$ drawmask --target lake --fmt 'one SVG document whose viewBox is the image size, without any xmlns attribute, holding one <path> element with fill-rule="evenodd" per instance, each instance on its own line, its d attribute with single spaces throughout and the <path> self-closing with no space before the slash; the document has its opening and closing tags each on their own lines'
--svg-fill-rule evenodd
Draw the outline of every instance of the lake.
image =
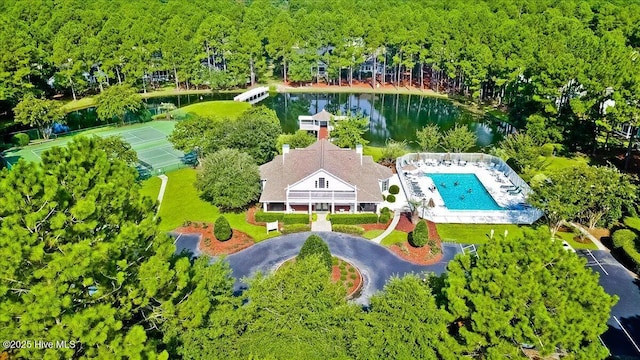
<svg viewBox="0 0 640 360">
<path fill-rule="evenodd" d="M 339 93 L 276 93 L 259 103 L 275 110 L 279 118 L 284 132 L 291 133 L 298 129 L 298 115 L 313 115 L 324 109 L 334 114 L 362 113 L 370 118 L 369 130 L 364 137 L 370 141 L 370 145 L 381 146 L 389 139 L 406 140 L 410 147 L 415 147 L 415 132 L 427 124 L 437 124 L 445 131 L 458 123 L 468 125 L 478 136 L 477 147 L 482 148 L 501 140 L 504 132 L 503 124 L 491 117 L 475 115 L 455 105 L 449 100 L 416 95 Z M 161 103 L 172 103 L 179 107 L 203 101 L 220 100 L 232 100 L 236 93 L 218 93 L 212 94 L 185 95 L 144 99 L 146 104 L 154 115 Z M 88 109 L 69 114 L 70 125 L 81 122 L 84 128 L 97 120 L 94 109 Z"/>
</svg>

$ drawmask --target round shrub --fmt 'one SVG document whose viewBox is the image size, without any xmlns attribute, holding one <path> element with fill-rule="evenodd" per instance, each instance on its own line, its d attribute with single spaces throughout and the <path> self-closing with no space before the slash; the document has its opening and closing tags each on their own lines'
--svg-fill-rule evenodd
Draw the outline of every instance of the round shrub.
<svg viewBox="0 0 640 360">
<path fill-rule="evenodd" d="M 398 194 L 400 189 L 399 189 L 398 185 L 394 185 L 396 184 L 390 186 L 388 191 L 389 191 L 390 194 L 396 195 Z"/>
<path fill-rule="evenodd" d="M 302 259 L 311 255 L 317 255 L 322 263 L 326 264 L 328 271 L 330 272 L 332 268 L 332 257 L 328 246 L 322 238 L 314 234 L 309 236 L 303 245 L 298 255 L 298 257 Z"/>
<path fill-rule="evenodd" d="M 216 219 L 214 226 L 214 234 L 216 238 L 220 241 L 225 241 L 229 240 L 232 236 L 232 230 L 228 221 L 224 216 L 221 216 Z"/>
<path fill-rule="evenodd" d="M 548 157 L 553 155 L 555 149 L 554 144 L 548 143 L 541 146 L 541 155 Z"/>
<path fill-rule="evenodd" d="M 613 244 L 615 248 L 619 248 L 625 246 L 625 244 L 633 243 L 632 242 L 636 240 L 636 235 L 632 230 L 626 229 L 621 229 L 615 231 L 612 236 Z"/>
<path fill-rule="evenodd" d="M 13 136 L 12 140 L 14 144 L 21 147 L 29 144 L 30 139 L 28 135 L 24 133 L 18 133 Z"/>
<path fill-rule="evenodd" d="M 394 203 L 395 201 L 396 200 L 394 195 L 393 194 L 389 194 L 386 198 L 386 201 L 390 203 Z"/>
<path fill-rule="evenodd" d="M 415 247 L 421 247 L 428 243 L 428 230 L 426 222 L 420 221 L 416 226 L 412 234 L 409 238 L 411 245 Z"/>
</svg>

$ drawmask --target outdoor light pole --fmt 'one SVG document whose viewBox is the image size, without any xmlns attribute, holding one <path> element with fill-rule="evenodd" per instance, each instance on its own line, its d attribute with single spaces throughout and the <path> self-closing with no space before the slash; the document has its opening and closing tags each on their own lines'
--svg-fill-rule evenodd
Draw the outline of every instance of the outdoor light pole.
<svg viewBox="0 0 640 360">
<path fill-rule="evenodd" d="M 422 201 L 422 217 L 424 220 L 425 216 L 426 198 L 423 198 Z"/>
</svg>

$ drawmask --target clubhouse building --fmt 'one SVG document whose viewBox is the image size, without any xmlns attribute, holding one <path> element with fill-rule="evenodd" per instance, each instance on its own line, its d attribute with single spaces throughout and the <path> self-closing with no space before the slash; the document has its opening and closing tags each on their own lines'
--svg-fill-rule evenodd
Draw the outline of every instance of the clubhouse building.
<svg viewBox="0 0 640 360">
<path fill-rule="evenodd" d="M 363 155 L 362 146 L 358 145 L 356 150 L 339 148 L 325 139 L 321 139 L 308 147 L 300 149 L 289 149 L 288 145 L 283 146 L 282 155 L 278 155 L 270 162 L 260 166 L 262 189 L 260 200 L 264 211 L 293 212 L 316 212 L 323 211 L 351 213 L 360 212 L 379 212 L 383 201 L 382 192 L 387 190 L 392 173 L 390 169 L 374 162 L 371 156 Z"/>
</svg>

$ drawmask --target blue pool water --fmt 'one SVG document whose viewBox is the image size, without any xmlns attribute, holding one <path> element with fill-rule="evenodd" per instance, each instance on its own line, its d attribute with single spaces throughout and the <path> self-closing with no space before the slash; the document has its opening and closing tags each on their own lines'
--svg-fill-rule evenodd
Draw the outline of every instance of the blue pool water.
<svg viewBox="0 0 640 360">
<path fill-rule="evenodd" d="M 475 174 L 425 174 L 433 180 L 448 209 L 451 210 L 505 210 L 497 204 L 486 190 Z"/>
</svg>

